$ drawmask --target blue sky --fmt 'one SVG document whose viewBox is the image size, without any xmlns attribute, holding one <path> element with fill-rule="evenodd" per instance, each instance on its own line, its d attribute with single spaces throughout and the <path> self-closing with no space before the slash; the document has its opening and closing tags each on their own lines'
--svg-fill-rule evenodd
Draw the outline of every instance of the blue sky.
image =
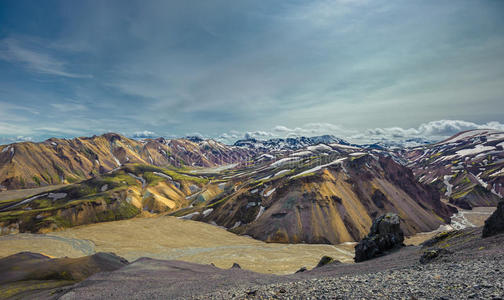
<svg viewBox="0 0 504 300">
<path fill-rule="evenodd" d="M 131 136 L 180 136 L 197 134 L 229 142 L 247 135 L 263 138 L 292 135 L 309 135 L 330 133 L 358 141 L 381 138 L 434 137 L 445 136 L 458 130 L 485 127 L 504 129 L 504 1 L 393 1 L 338 0 L 334 1 L 191 1 L 47 1 L 3 0 L 0 4 L 0 142 L 92 135 L 112 131 Z"/>
</svg>

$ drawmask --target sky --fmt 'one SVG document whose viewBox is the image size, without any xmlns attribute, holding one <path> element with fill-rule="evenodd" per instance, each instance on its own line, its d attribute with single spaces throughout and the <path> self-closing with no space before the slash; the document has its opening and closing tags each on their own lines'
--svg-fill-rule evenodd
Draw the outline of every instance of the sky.
<svg viewBox="0 0 504 300">
<path fill-rule="evenodd" d="M 403 1 L 399 0 L 270 1 L 242 0 L 131 1 L 127 0 L 105 1 L 1 0 L 0 5 L 0 144 L 26 140 L 39 141 L 51 137 L 71 137 L 116 132 L 132 137 L 199 135 L 229 143 L 244 137 L 268 138 L 301 135 L 331 134 L 358 142 L 386 139 L 426 138 L 435 139 L 473 128 L 493 128 L 504 130 L 504 1 L 442 0 Z"/>
</svg>

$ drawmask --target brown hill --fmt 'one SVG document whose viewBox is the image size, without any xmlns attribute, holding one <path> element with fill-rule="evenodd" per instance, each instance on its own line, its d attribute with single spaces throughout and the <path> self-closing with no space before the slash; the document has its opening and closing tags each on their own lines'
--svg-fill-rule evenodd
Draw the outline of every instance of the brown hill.
<svg viewBox="0 0 504 300">
<path fill-rule="evenodd" d="M 59 258 L 53 259 L 42 254 L 26 252 L 23 252 L 0 259 L 0 299 L 7 299 L 38 298 L 38 294 L 46 292 L 50 293 L 59 287 L 70 285 L 83 280 L 92 275 L 99 272 L 108 272 L 116 270 L 129 264 L 126 260 L 111 253 L 97 253 L 93 255 L 77 258 Z"/>
</svg>

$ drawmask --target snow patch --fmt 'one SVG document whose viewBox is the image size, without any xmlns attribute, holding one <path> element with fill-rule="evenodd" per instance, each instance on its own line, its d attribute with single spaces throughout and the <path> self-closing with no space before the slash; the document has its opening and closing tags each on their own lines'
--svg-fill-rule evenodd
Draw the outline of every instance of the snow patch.
<svg viewBox="0 0 504 300">
<path fill-rule="evenodd" d="M 67 195 L 67 193 L 50 193 L 49 192 L 48 197 L 52 199 L 52 201 L 54 201 L 65 198 Z"/>
<path fill-rule="evenodd" d="M 488 176 L 492 177 L 499 176 L 502 174 L 504 174 L 504 168 L 503 168 L 500 170 L 495 172 Z"/>
<path fill-rule="evenodd" d="M 289 162 L 293 162 L 298 161 L 302 158 L 296 157 L 289 157 L 278 160 L 270 165 L 272 167 L 278 167 Z"/>
<path fill-rule="evenodd" d="M 233 229 L 239 227 L 241 225 L 241 221 L 237 221 L 230 229 Z"/>
<path fill-rule="evenodd" d="M 291 171 L 290 169 L 284 169 L 286 170 L 282 170 L 276 173 L 273 177 L 276 177 L 282 174 L 287 173 Z"/>
<path fill-rule="evenodd" d="M 9 206 L 2 209 L 0 209 L 0 211 L 3 211 L 8 210 L 13 208 L 30 202 L 36 199 L 47 196 L 49 194 L 45 193 L 43 194 L 37 195 L 26 199 L 15 204 Z"/>
<path fill-rule="evenodd" d="M 329 144 L 330 146 L 340 148 L 345 149 L 360 150 L 360 148 L 352 146 L 339 144 L 335 143 L 331 144 Z"/>
<path fill-rule="evenodd" d="M 214 209 L 213 208 L 210 208 L 205 210 L 202 212 L 203 217 L 204 216 L 205 217 L 209 215 Z"/>
<path fill-rule="evenodd" d="M 480 153 L 485 152 L 492 150 L 495 150 L 495 147 L 491 146 L 486 146 L 479 144 L 474 147 L 476 148 L 466 149 L 460 150 L 455 153 L 460 156 L 475 155 Z"/>
<path fill-rule="evenodd" d="M 266 208 L 262 206 L 261 205 L 258 213 L 255 219 L 253 220 L 255 221 L 264 213 L 265 209 Z"/>
<path fill-rule="evenodd" d="M 270 196 L 274 191 L 275 193 L 276 188 L 274 188 L 268 191 L 269 192 L 264 193 L 265 198 L 266 197 Z"/>
<path fill-rule="evenodd" d="M 336 160 L 330 163 L 318 166 L 302 172 L 290 177 L 290 179 L 307 174 L 321 170 L 321 169 L 331 165 L 343 163 L 342 162 L 347 159 L 345 158 L 339 158 L 341 159 L 336 159 Z"/>
<path fill-rule="evenodd" d="M 301 152 L 296 152 L 291 154 L 290 156 L 305 156 L 310 155 L 313 153 L 310 151 L 299 151 Z"/>
<path fill-rule="evenodd" d="M 165 174 L 160 172 L 153 172 L 155 175 L 165 178 L 169 180 L 173 180 L 171 176 Z"/>
<path fill-rule="evenodd" d="M 328 151 L 332 150 L 332 148 L 324 144 L 320 144 L 318 145 L 313 146 L 309 146 L 305 149 L 312 151 L 323 151 L 330 150 Z"/>
<path fill-rule="evenodd" d="M 194 213 L 191 213 L 177 218 L 180 219 L 191 220 L 193 216 L 199 215 L 201 213 L 197 212 L 192 212 Z"/>
<path fill-rule="evenodd" d="M 348 154 L 351 156 L 356 156 L 365 155 L 368 153 L 362 152 L 356 152 Z"/>
</svg>

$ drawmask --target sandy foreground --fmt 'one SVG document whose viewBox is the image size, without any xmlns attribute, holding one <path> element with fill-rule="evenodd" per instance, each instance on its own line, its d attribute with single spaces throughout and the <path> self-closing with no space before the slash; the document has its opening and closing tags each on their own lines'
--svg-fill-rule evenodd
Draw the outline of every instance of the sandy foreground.
<svg viewBox="0 0 504 300">
<path fill-rule="evenodd" d="M 48 234 L 18 234 L 0 237 L 0 258 L 23 251 L 37 252 L 56 257 L 78 257 L 92 254 L 96 252 L 113 252 L 131 261 L 144 257 L 171 260 L 179 260 L 203 264 L 213 263 L 219 268 L 229 268 L 235 262 L 245 269 L 263 273 L 286 274 L 292 273 L 304 266 L 308 268 L 314 267 L 323 255 L 327 255 L 346 263 L 353 262 L 353 251 L 354 243 L 348 243 L 340 245 L 280 244 L 265 243 L 248 237 L 236 235 L 218 227 L 205 223 L 179 219 L 167 216 L 148 218 L 136 218 L 127 220 L 86 225 Z"/>
<path fill-rule="evenodd" d="M 23 251 L 37 252 L 54 257 L 80 257 L 99 252 L 112 252 L 131 261 L 144 257 L 168 260 L 178 260 L 202 264 L 213 264 L 221 268 L 230 268 L 236 261 L 242 268 L 261 273 L 282 274 L 291 274 L 303 267 L 312 268 L 316 265 L 322 256 L 327 255 L 345 263 L 353 263 L 355 243 L 346 243 L 338 245 L 290 244 L 267 243 L 244 236 L 240 236 L 229 232 L 222 228 L 201 222 L 180 219 L 168 216 L 155 216 L 157 217 L 137 218 L 120 221 L 84 225 L 48 234 L 17 234 L 0 237 L 0 258 Z M 457 216 L 459 222 L 468 222 L 474 226 L 482 226 L 485 220 L 496 208 L 477 208 L 472 211 L 465 211 Z M 417 245 L 437 234 L 440 230 L 422 233 L 406 238 L 405 244 Z"/>
</svg>

